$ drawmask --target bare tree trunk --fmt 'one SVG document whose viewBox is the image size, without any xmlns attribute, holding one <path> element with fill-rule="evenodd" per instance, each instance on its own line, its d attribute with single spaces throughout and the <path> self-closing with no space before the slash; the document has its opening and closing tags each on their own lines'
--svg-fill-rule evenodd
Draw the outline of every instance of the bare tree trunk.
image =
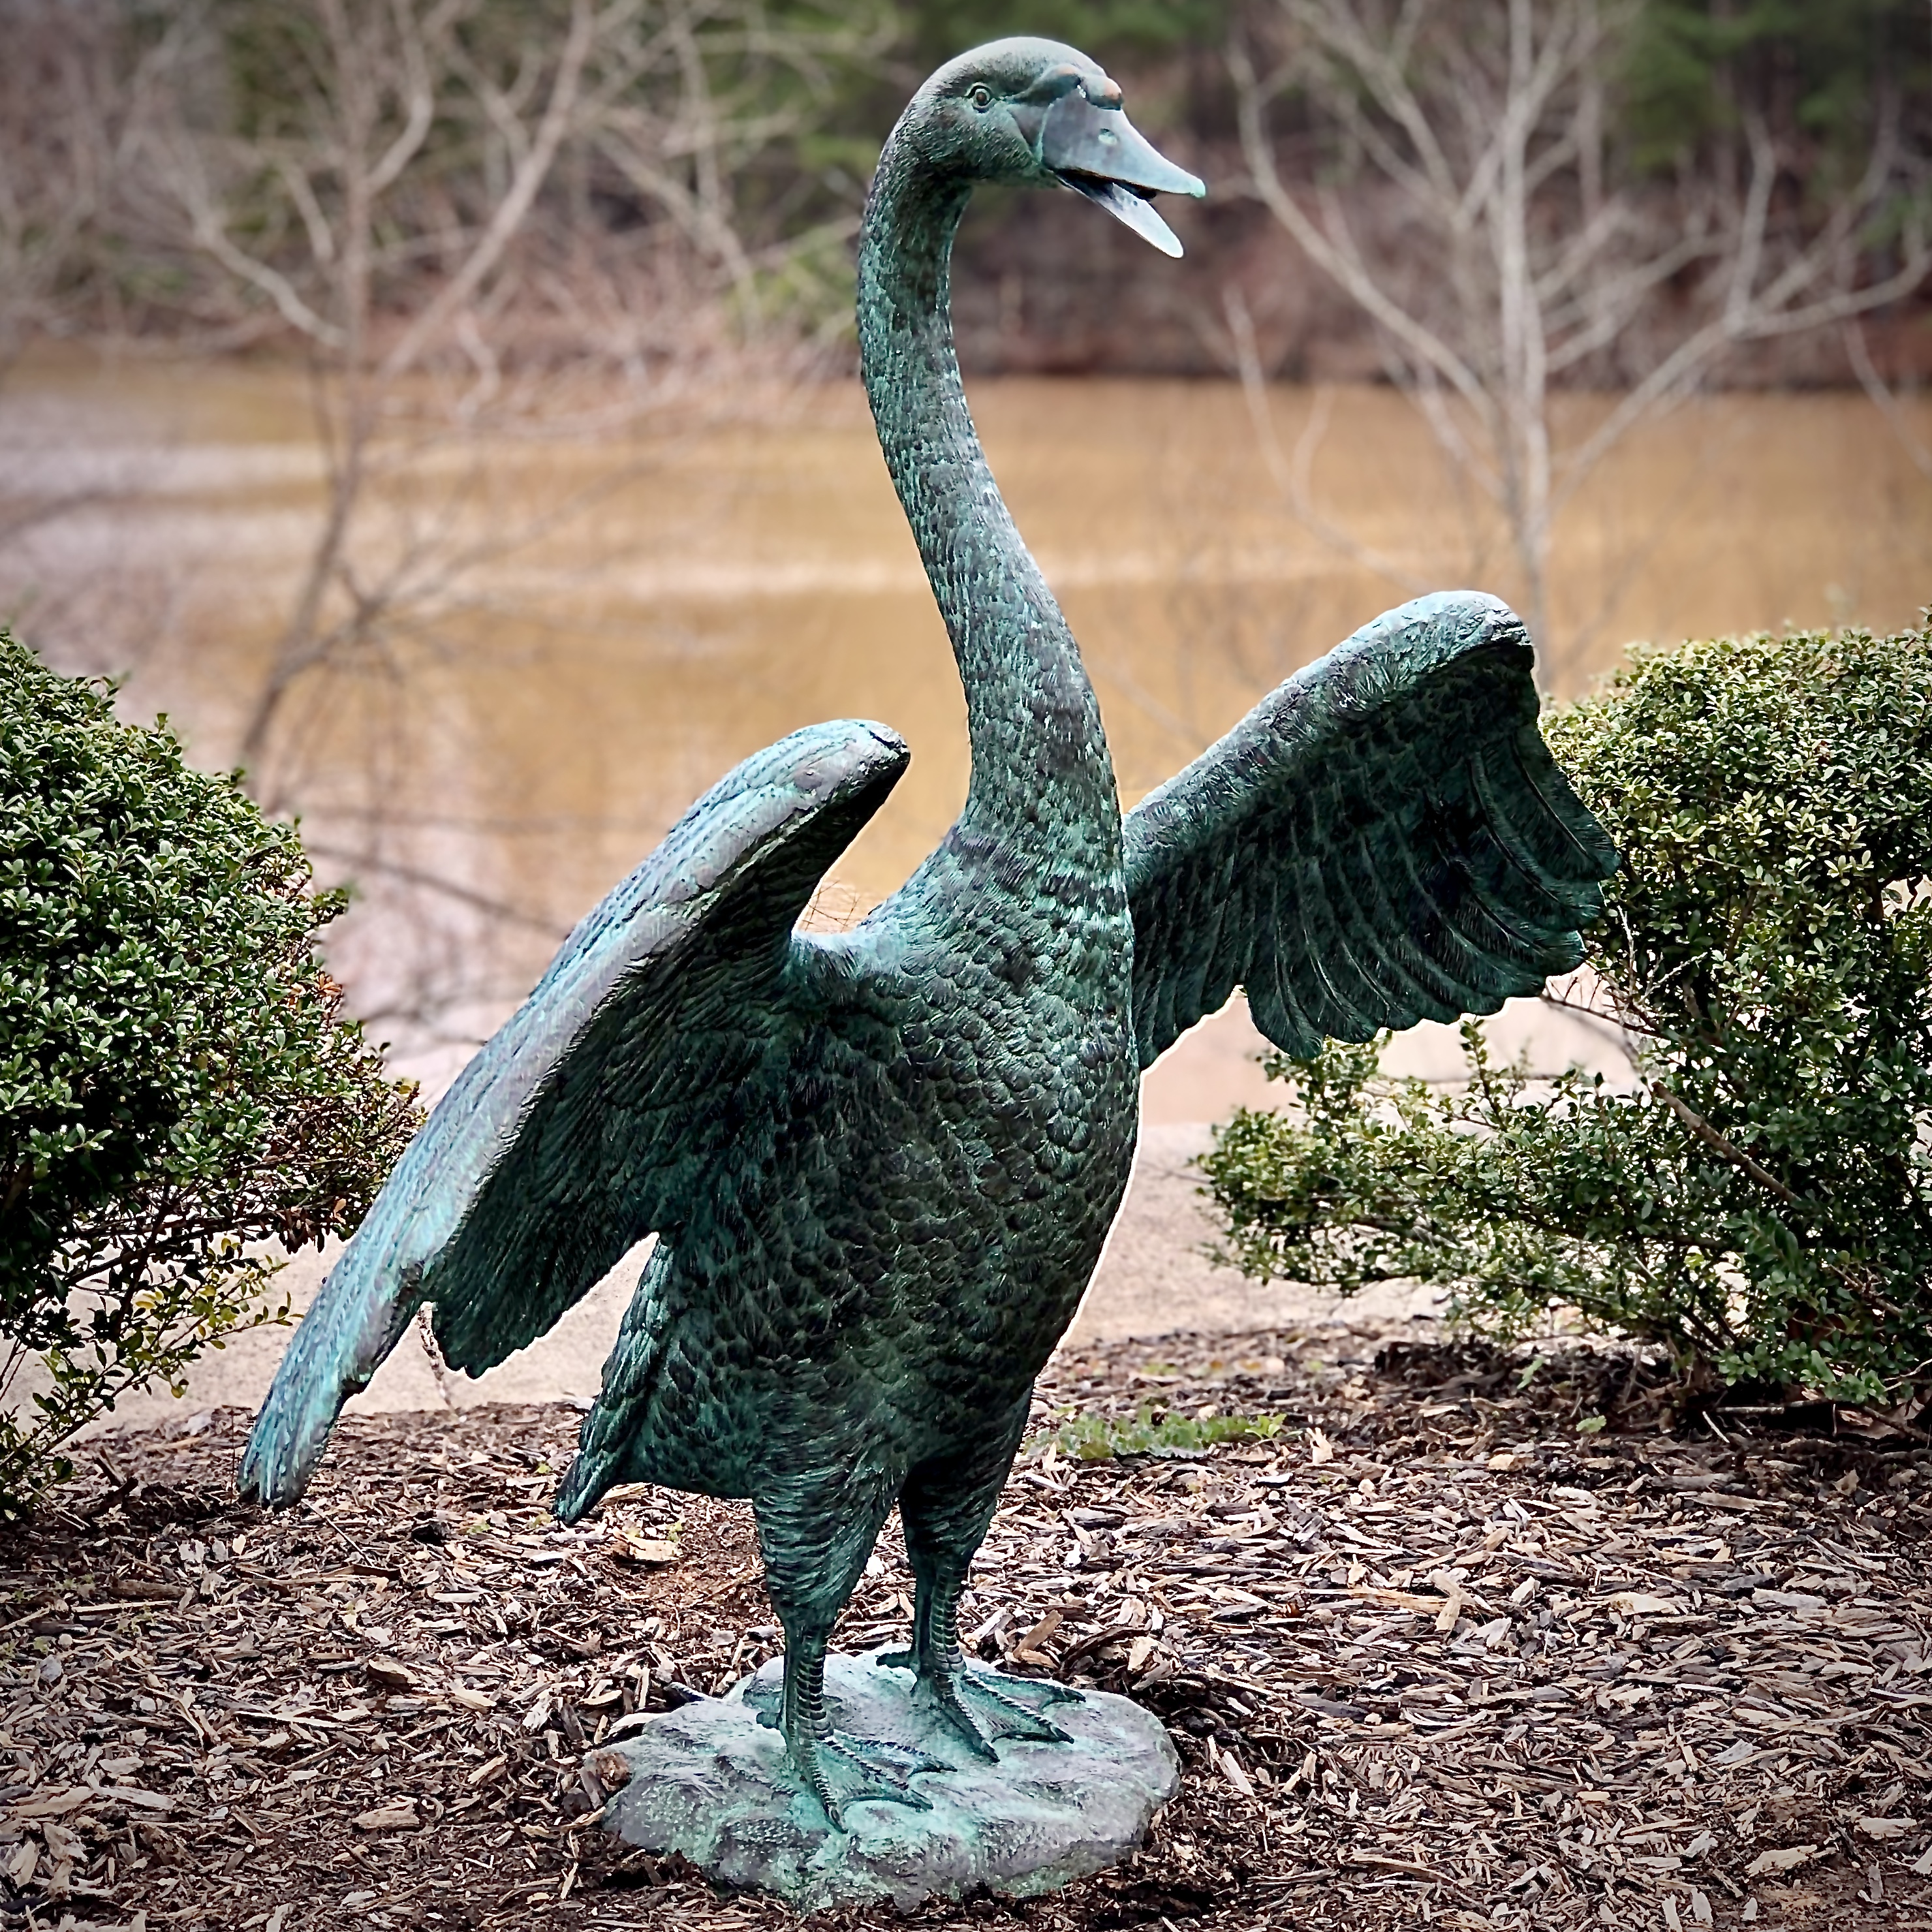
<svg viewBox="0 0 1932 1932">
<path fill-rule="evenodd" d="M 319 434 L 328 458 L 328 505 L 296 600 L 243 727 L 241 753 L 266 809 L 285 808 L 283 785 L 264 771 L 272 729 L 292 688 L 352 637 L 366 616 L 351 582 L 346 615 L 332 626 L 324 618 L 332 593 L 346 584 L 346 565 L 369 475 L 372 441 L 377 430 L 382 373 L 371 367 L 372 281 L 376 225 L 386 193 L 404 178 L 433 124 L 457 8 L 444 4 L 421 16 L 405 4 L 389 14 L 392 35 L 372 36 L 340 0 L 316 0 L 328 55 L 328 84 L 315 104 L 328 130 L 319 158 L 337 175 L 339 214 L 328 222 L 312 190 L 308 195 L 311 249 L 322 274 L 318 308 L 326 318 L 326 332 L 312 331 L 312 354 L 328 354 L 331 366 L 315 368 L 313 386 Z M 400 75 L 400 125 L 386 125 L 386 94 Z"/>
<path fill-rule="evenodd" d="M 1636 12 L 1631 0 L 1508 0 L 1506 10 L 1439 0 L 1276 0 L 1258 44 L 1236 39 L 1228 52 L 1252 190 L 1312 264 L 1358 306 L 1376 329 L 1388 373 L 1414 401 L 1458 473 L 1494 508 L 1514 554 L 1516 594 L 1540 641 L 1545 676 L 1561 673 L 1609 612 L 1555 638 L 1548 566 L 1557 520 L 1607 454 L 1634 429 L 1688 396 L 1738 344 L 1839 326 L 1912 293 L 1932 274 L 1932 244 L 1921 188 L 1929 171 L 1900 141 L 1896 112 L 1881 114 L 1865 169 L 1804 232 L 1772 218 L 1781 158 L 1762 125 L 1749 124 L 1750 172 L 1740 193 L 1713 189 L 1669 200 L 1606 180 L 1602 151 L 1604 80 Z M 1552 390 L 1630 358 L 1666 285 L 1694 277 L 1702 314 L 1678 332 L 1592 430 L 1564 441 L 1553 422 Z M 1370 207 L 1377 232 L 1360 233 L 1337 192 L 1290 184 L 1268 124 L 1271 104 L 1292 92 L 1364 161 L 1354 208 Z M 1899 242 L 1891 272 L 1861 281 L 1857 237 L 1881 209 L 1896 214 Z"/>
</svg>

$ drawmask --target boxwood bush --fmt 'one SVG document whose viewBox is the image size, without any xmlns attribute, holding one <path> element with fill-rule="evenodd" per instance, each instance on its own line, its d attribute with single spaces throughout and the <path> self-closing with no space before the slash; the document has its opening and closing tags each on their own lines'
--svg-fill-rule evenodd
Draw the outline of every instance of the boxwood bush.
<svg viewBox="0 0 1932 1932">
<path fill-rule="evenodd" d="M 286 1314 L 272 1280 L 284 1252 L 352 1232 L 411 1132 L 416 1117 L 412 1090 L 388 1081 L 313 950 L 317 931 L 341 910 L 340 896 L 315 892 L 296 830 L 266 822 L 235 779 L 193 770 L 166 725 L 139 729 L 116 719 L 107 686 L 56 675 L 0 632 L 0 1508 L 16 1511 L 68 1471 L 62 1445 L 128 1390 L 159 1383 L 178 1390 L 185 1366 L 238 1328 Z"/>
<path fill-rule="evenodd" d="M 1750 1383 L 1766 1394 L 1883 1402 L 1926 1381 L 1932 1362 L 1932 644 L 1924 629 L 1882 638 L 1850 630 L 1718 640 L 1636 656 L 1598 694 L 1545 721 L 1551 746 L 1624 854 L 1601 922 L 1586 936 L 1592 1000 L 1625 1030 L 1634 1058 L 1634 1085 L 1572 1071 L 1550 1082 L 1492 1057 L 1479 1024 L 1464 1026 L 1468 1084 L 1444 1088 L 1382 1076 L 1376 1046 L 1334 1046 L 1310 1063 L 1273 1062 L 1294 1103 L 1290 1112 L 1244 1112 L 1221 1130 L 1204 1166 L 1238 1262 L 1255 1276 L 1288 1276 L 1346 1293 L 1373 1280 L 1410 1276 L 1447 1288 L 1453 1312 L 1474 1327 L 1519 1336 L 1559 1308 L 1671 1349 L 1693 1388 Z"/>
</svg>

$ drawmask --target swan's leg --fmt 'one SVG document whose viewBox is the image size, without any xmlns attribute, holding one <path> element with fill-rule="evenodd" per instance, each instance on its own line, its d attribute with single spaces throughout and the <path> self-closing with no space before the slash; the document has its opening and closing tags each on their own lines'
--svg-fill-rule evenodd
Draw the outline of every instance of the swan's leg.
<svg viewBox="0 0 1932 1932">
<path fill-rule="evenodd" d="M 1068 1734 L 1042 1714 L 1042 1707 L 1078 1699 L 1075 1691 L 969 1665 L 959 1648 L 957 1609 L 970 1560 L 984 1538 L 1025 1423 L 1028 1405 L 1023 1400 L 1002 1428 L 970 1451 L 923 1463 L 914 1471 L 899 1499 L 908 1556 L 917 1582 L 910 1650 L 880 1660 L 916 1672 L 922 1694 L 931 1700 L 943 1721 L 977 1756 L 992 1760 L 998 1738 L 1064 1742 Z"/>
<path fill-rule="evenodd" d="M 908 1781 L 918 1772 L 944 1768 L 938 1762 L 902 1746 L 835 1731 L 824 1706 L 824 1682 L 830 1632 L 859 1580 L 891 1503 L 890 1486 L 875 1472 L 802 1476 L 772 1486 L 756 1500 L 755 1511 L 768 1591 L 785 1636 L 783 1683 L 777 1718 L 792 1768 L 836 1826 L 842 1826 L 845 1806 L 867 1798 L 930 1808 Z"/>
</svg>

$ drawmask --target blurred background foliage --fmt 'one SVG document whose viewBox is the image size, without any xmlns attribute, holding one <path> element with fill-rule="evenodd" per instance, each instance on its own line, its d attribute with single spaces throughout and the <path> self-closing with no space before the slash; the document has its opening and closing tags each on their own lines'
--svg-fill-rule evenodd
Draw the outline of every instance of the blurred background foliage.
<svg viewBox="0 0 1932 1932">
<path fill-rule="evenodd" d="M 1822 163 L 1841 169 L 1857 166 L 1875 116 L 1884 111 L 1894 89 L 1922 116 L 1932 82 L 1932 40 L 1924 8 L 1909 0 L 1647 0 L 1635 14 L 1620 80 L 1619 98 L 1634 165 L 1668 170 L 1735 139 L 1754 112 L 1809 140 Z"/>
<path fill-rule="evenodd" d="M 779 324 L 834 337 L 844 328 L 849 244 L 877 148 L 910 86 L 949 55 L 994 35 L 1025 32 L 1070 40 L 1122 74 L 1136 118 L 1210 179 L 1214 195 L 1186 238 L 1215 286 L 1266 281 L 1252 259 L 1277 239 L 1247 188 L 1226 56 L 1230 48 L 1293 50 L 1303 0 L 618 0 L 592 11 L 596 39 L 555 166 L 542 187 L 540 234 L 521 245 L 674 252 L 682 272 L 729 283 L 741 325 Z M 281 192 L 291 146 L 328 140 L 315 110 L 332 91 L 328 20 L 380 12 L 347 0 L 0 0 L 10 74 L 0 79 L 0 267 L 9 268 L 8 332 L 237 329 L 232 278 L 212 273 L 149 163 L 158 140 L 179 154 L 184 130 L 250 152 L 255 183 L 227 182 L 234 230 L 269 254 L 299 248 L 316 212 Z M 1609 176 L 1664 196 L 1747 175 L 1754 138 L 1777 143 L 1779 197 L 1796 211 L 1868 170 L 1878 135 L 1922 158 L 1932 124 L 1932 28 L 1918 0 L 1604 0 L 1588 8 L 1602 44 L 1595 67 Z M 989 196 L 968 224 L 959 332 L 969 364 L 1224 374 L 1232 363 L 1216 314 L 1177 315 L 1148 262 L 1042 196 Z M 422 0 L 407 10 L 465 83 L 441 92 L 382 236 L 388 303 L 406 304 L 411 280 L 514 166 L 572 21 L 570 0 Z M 1284 74 L 1270 123 L 1289 173 L 1348 193 L 1374 172 L 1324 74 L 1309 64 Z M 1495 0 L 1438 0 L 1430 8 L 1351 0 L 1349 17 L 1427 63 L 1425 16 L 1474 44 L 1509 11 Z M 1069 287 L 1042 292 L 1037 315 L 1016 315 L 1013 279 L 1058 262 Z M 1312 326 L 1306 316 L 1274 328 L 1266 360 L 1298 374 Z M 611 126 L 649 121 L 651 166 L 626 155 Z M 1886 218 L 1862 219 L 1857 247 L 1881 257 L 1891 244 Z M 1362 333 L 1342 304 L 1314 320 L 1315 334 Z M 238 292 L 260 310 L 273 308 L 261 284 Z M 1249 293 L 1266 339 L 1272 305 Z"/>
</svg>

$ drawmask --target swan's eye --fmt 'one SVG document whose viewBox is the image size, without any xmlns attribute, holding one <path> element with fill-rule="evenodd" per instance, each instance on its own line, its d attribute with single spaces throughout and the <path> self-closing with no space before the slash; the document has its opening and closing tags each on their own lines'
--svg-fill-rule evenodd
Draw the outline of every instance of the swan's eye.
<svg viewBox="0 0 1932 1932">
<path fill-rule="evenodd" d="M 968 98 L 976 110 L 984 112 L 992 105 L 993 98 L 991 90 L 983 84 L 975 84 L 969 91 Z"/>
</svg>

